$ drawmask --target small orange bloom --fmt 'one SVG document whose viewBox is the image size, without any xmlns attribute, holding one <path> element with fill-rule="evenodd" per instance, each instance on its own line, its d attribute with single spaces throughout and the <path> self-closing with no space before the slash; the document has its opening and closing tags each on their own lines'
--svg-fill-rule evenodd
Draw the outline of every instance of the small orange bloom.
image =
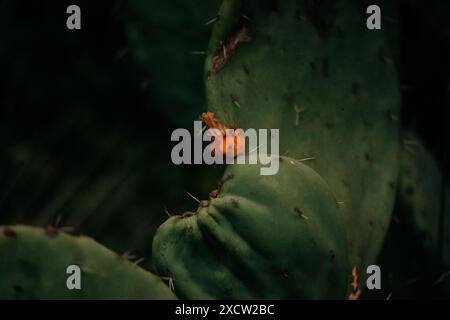
<svg viewBox="0 0 450 320">
<path fill-rule="evenodd" d="M 228 128 L 223 124 L 215 117 L 214 113 L 209 112 L 201 114 L 200 118 L 205 124 L 208 129 L 217 129 L 214 134 L 213 141 L 220 139 L 219 143 L 216 143 L 212 149 L 212 155 L 215 156 L 216 152 L 225 156 L 231 156 L 235 157 L 245 152 L 245 140 L 244 131 L 237 129 L 232 129 Z"/>
</svg>

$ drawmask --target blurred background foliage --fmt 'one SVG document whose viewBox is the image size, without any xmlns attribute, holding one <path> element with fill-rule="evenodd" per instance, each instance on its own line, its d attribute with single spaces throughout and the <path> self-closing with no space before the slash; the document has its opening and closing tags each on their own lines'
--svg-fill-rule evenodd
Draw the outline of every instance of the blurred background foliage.
<svg viewBox="0 0 450 320">
<path fill-rule="evenodd" d="M 0 156 L 0 224 L 20 223 L 44 226 L 52 224 L 75 227 L 76 232 L 87 234 L 120 253 L 129 250 L 138 255 L 149 257 L 151 253 L 151 242 L 154 231 L 166 218 L 165 208 L 173 214 L 196 209 L 197 203 L 185 193 L 187 191 L 202 199 L 213 189 L 222 169 L 204 166 L 174 166 L 170 159 L 171 143 L 170 136 L 173 129 L 182 126 L 192 130 L 192 122 L 204 109 L 203 66 L 204 56 L 192 55 L 192 51 L 206 51 L 211 26 L 204 25 L 217 13 L 219 1 L 182 0 L 160 1 L 133 0 L 129 1 L 76 1 L 82 11 L 82 30 L 70 32 L 66 27 L 68 1 L 28 1 L 0 0 L 0 108 L 1 151 Z"/>
<path fill-rule="evenodd" d="M 420 139 L 439 165 L 442 173 L 441 181 L 433 190 L 438 193 L 431 199 L 428 214 L 431 214 L 433 206 L 440 206 L 440 227 L 437 235 L 440 244 L 437 255 L 433 255 L 424 248 L 423 237 L 414 232 L 415 227 L 411 225 L 410 209 L 398 200 L 393 213 L 391 224 L 378 262 L 382 269 L 382 290 L 366 291 L 366 297 L 401 299 L 414 298 L 424 299 L 450 297 L 450 236 L 450 188 L 448 184 L 450 163 L 448 155 L 449 148 L 450 100 L 450 2 L 443 0 L 398 0 L 399 15 L 398 24 L 400 31 L 400 55 L 397 63 L 400 79 L 400 86 L 402 97 L 402 105 L 401 122 L 404 130 L 401 143 L 404 147 L 409 139 L 405 132 L 413 132 Z M 430 184 L 431 178 L 423 183 Z"/>
<path fill-rule="evenodd" d="M 130 250 L 139 256 L 151 257 L 151 240 L 156 229 L 166 218 L 165 209 L 174 214 L 196 209 L 197 203 L 185 193 L 190 192 L 198 198 L 206 198 L 220 177 L 223 168 L 206 166 L 175 166 L 170 162 L 171 134 L 176 127 L 192 128 L 192 123 L 206 107 L 204 103 L 203 70 L 204 56 L 191 53 L 206 51 L 211 27 L 207 22 L 216 16 L 221 0 L 173 0 L 49 1 L 0 0 L 0 224 L 30 224 L 42 226 L 53 224 L 75 227 L 75 232 L 89 235 L 118 252 Z M 392 21 L 399 24 L 401 35 L 401 54 L 398 59 L 402 93 L 402 125 L 420 136 L 441 166 L 447 179 L 450 165 L 448 155 L 448 139 L 450 79 L 450 2 L 442 0 L 400 0 L 400 19 Z M 383 290 L 376 293 L 376 298 L 394 297 L 433 296 L 433 282 L 437 275 L 430 273 L 432 263 L 422 263 L 430 258 L 419 249 L 420 239 L 415 239 L 402 220 L 403 211 L 397 207 L 380 261 L 385 266 Z M 82 8 L 82 31 L 69 31 L 66 27 L 66 7 L 76 3 Z M 447 218 L 446 236 L 450 237 L 450 222 Z"/>
</svg>

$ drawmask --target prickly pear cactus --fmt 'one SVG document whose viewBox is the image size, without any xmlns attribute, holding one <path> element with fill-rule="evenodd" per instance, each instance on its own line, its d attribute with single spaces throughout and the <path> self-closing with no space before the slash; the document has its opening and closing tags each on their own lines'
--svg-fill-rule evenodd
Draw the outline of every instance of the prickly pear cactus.
<svg viewBox="0 0 450 320">
<path fill-rule="evenodd" d="M 374 263 L 379 252 L 389 223 L 394 202 L 398 167 L 398 118 L 400 97 L 395 67 L 392 60 L 386 29 L 393 27 L 388 21 L 380 31 L 372 32 L 367 30 L 365 8 L 356 1 L 232 1 L 225 1 L 214 29 L 205 69 L 208 109 L 229 126 L 244 128 L 280 128 L 280 153 L 296 159 L 311 159 L 304 162 L 317 172 L 329 185 L 340 206 L 340 212 L 345 218 L 350 249 L 351 263 L 364 273 L 366 266 Z M 383 14 L 396 17 L 390 1 L 383 1 Z"/>
<path fill-rule="evenodd" d="M 174 295 L 164 283 L 157 276 L 145 271 L 125 258 L 114 253 L 87 237 L 74 237 L 54 229 L 45 229 L 23 226 L 0 227 L 0 299 L 175 299 Z M 81 269 L 81 290 L 69 290 L 66 285 L 67 277 L 66 270 L 69 265 L 78 265 Z"/>
<path fill-rule="evenodd" d="M 398 126 L 399 94 L 396 74 L 384 29 L 368 33 L 365 24 L 365 8 L 356 1 L 313 1 L 225 0 L 213 30 L 205 71 L 208 108 L 229 128 L 280 129 L 280 134 L 279 173 L 263 177 L 260 173 L 261 164 L 229 165 L 217 190 L 211 193 L 209 200 L 201 202 L 198 211 L 172 217 L 159 228 L 153 243 L 153 258 L 159 274 L 167 279 L 179 297 L 188 299 L 213 298 L 273 298 L 280 299 L 303 298 L 345 298 L 349 291 L 351 270 L 361 270 L 373 263 L 380 250 L 391 216 L 397 182 L 398 160 Z M 28 227 L 0 228 L 0 298 L 174 298 L 172 292 L 159 279 L 90 240 Z M 85 285 L 82 290 L 67 290 L 65 268 L 70 264 L 81 265 Z M 383 13 L 390 15 L 390 1 L 385 1 Z M 353 283 L 354 297 L 359 295 L 359 283 Z"/>
<path fill-rule="evenodd" d="M 441 211 L 441 189 L 443 181 L 443 177 L 440 169 L 435 160 L 425 148 L 421 141 L 411 133 L 406 133 L 403 139 L 401 157 L 401 166 L 399 186 L 399 200 L 407 213 L 402 216 L 402 222 L 408 225 L 413 235 L 421 241 L 421 245 L 426 252 L 431 256 L 435 256 L 438 252 L 439 244 L 438 245 L 440 229 L 439 222 Z"/>
<path fill-rule="evenodd" d="M 153 244 L 153 259 L 160 274 L 173 278 L 175 292 L 180 298 L 199 299 L 224 298 L 239 299 L 262 298 L 282 299 L 297 298 L 345 298 L 347 278 L 348 262 L 344 224 L 335 199 L 326 183 L 314 170 L 290 158 L 281 157 L 278 175 L 259 175 L 260 165 L 233 165 L 228 167 L 218 189 L 211 193 L 210 200 L 202 202 L 196 213 L 187 213 L 183 216 L 174 216 L 162 225 L 155 236 Z"/>
<path fill-rule="evenodd" d="M 321 2 L 317 1 L 239 1 L 227 0 L 223 3 L 211 40 L 205 71 L 208 107 L 228 128 L 280 129 L 280 154 L 287 155 L 277 175 L 264 178 L 250 165 L 232 165 L 225 174 L 233 173 L 234 178 L 217 198 L 205 203 L 192 217 L 174 217 L 164 224 L 157 233 L 153 244 L 154 259 L 161 273 L 173 276 L 179 295 L 189 298 L 229 297 L 234 298 L 343 298 L 352 268 L 345 262 L 346 250 L 341 241 L 347 239 L 351 264 L 358 271 L 375 262 L 388 227 L 394 202 L 398 165 L 398 126 L 399 94 L 395 69 L 389 54 L 388 40 L 383 31 L 367 32 L 363 7 L 354 2 L 346 1 Z M 287 163 L 304 161 L 297 173 Z M 293 209 L 298 207 L 301 220 L 294 222 Z M 353 283 L 354 298 L 359 296 L 359 283 Z M 284 269 L 292 278 L 287 285 L 283 278 Z M 332 285 L 328 282 L 337 274 L 339 279 Z M 330 255 L 338 259 L 331 265 Z M 229 253 L 238 248 L 236 257 Z"/>
<path fill-rule="evenodd" d="M 393 217 L 378 264 L 382 267 L 384 278 L 381 292 L 365 292 L 375 298 L 385 298 L 390 294 L 394 299 L 417 298 L 428 298 L 438 296 L 450 286 L 450 280 L 448 276 L 449 262 L 445 260 L 448 251 L 448 233 L 443 226 L 443 222 L 448 221 L 450 217 L 449 211 L 444 207 L 443 196 L 447 196 L 447 204 L 449 194 L 443 195 L 444 176 L 436 160 L 418 137 L 413 132 L 403 132 L 402 135 L 400 172 L 395 209 L 393 213 Z"/>
</svg>

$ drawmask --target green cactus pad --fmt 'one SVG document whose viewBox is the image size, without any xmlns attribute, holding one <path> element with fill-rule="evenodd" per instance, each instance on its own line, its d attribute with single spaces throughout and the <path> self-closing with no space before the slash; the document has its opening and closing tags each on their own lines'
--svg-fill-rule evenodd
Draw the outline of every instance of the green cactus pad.
<svg viewBox="0 0 450 320">
<path fill-rule="evenodd" d="M 402 205 L 406 210 L 402 222 L 409 226 L 412 233 L 416 238 L 421 239 L 421 245 L 431 256 L 435 256 L 438 252 L 439 220 L 441 212 L 441 189 L 443 181 L 443 177 L 440 169 L 436 161 L 426 149 L 419 139 L 410 134 L 406 134 L 403 142 L 403 146 L 401 156 L 401 164 L 399 191 L 399 195 Z"/>
<path fill-rule="evenodd" d="M 366 7 L 355 1 L 241 1 L 225 0 L 213 33 L 205 69 L 208 108 L 229 127 L 280 129 L 280 153 L 296 159 L 314 159 L 304 162 L 316 171 L 329 185 L 338 202 L 346 223 L 352 264 L 364 275 L 366 266 L 375 262 L 388 227 L 394 203 L 399 159 L 398 140 L 400 97 L 397 76 L 389 45 L 393 40 L 387 30 L 396 27 L 393 23 L 383 20 L 382 30 L 369 31 L 366 27 Z M 390 1 L 382 1 L 383 15 L 395 17 Z M 247 183 L 248 188 L 255 189 L 251 178 Z M 287 192 L 296 192 L 290 188 Z"/>
<path fill-rule="evenodd" d="M 90 238 L 82 236 L 78 237 L 71 236 L 53 229 L 45 229 L 23 226 L 13 226 L 11 227 L 0 227 L 0 299 L 172 299 L 176 298 L 166 285 L 156 276 L 100 245 Z M 70 274 L 66 274 L 66 270 L 69 265 L 78 265 L 81 270 L 81 289 L 69 290 L 65 284 Z"/>
<path fill-rule="evenodd" d="M 264 176 L 259 173 L 260 165 L 229 165 L 217 191 L 212 193 L 209 201 L 202 202 L 196 213 L 187 213 L 182 216 L 173 216 L 158 229 L 153 242 L 153 260 L 160 274 L 173 278 L 175 292 L 180 298 L 199 299 L 229 298 L 235 299 L 264 298 L 280 299 L 299 298 L 345 298 L 347 286 L 347 273 L 349 269 L 343 220 L 335 199 L 324 180 L 309 167 L 289 158 L 281 157 L 278 174 Z"/>
</svg>

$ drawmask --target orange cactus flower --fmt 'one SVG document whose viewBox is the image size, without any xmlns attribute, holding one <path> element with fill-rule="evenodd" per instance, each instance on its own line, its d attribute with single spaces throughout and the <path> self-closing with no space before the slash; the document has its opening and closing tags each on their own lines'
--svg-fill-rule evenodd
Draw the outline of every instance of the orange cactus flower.
<svg viewBox="0 0 450 320">
<path fill-rule="evenodd" d="M 217 152 L 225 157 L 235 157 L 245 152 L 245 138 L 243 130 L 228 128 L 218 120 L 212 112 L 204 113 L 200 116 L 200 120 L 203 121 L 208 129 L 217 129 L 213 134 L 213 141 L 217 141 L 215 140 L 220 138 L 221 142 L 215 144 L 211 152 L 214 157 Z"/>
</svg>

